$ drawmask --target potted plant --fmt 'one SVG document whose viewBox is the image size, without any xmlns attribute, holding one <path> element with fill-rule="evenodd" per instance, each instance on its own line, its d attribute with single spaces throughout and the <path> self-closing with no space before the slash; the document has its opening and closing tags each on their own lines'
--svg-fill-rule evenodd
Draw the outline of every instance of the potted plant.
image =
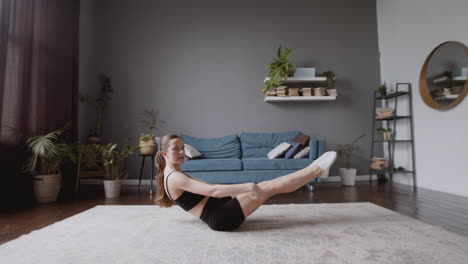
<svg viewBox="0 0 468 264">
<path fill-rule="evenodd" d="M 102 74 L 98 75 L 100 83 L 101 89 L 98 97 L 94 98 L 87 95 L 84 96 L 80 96 L 80 101 L 85 102 L 95 107 L 96 113 L 96 124 L 94 128 L 89 131 L 87 139 L 89 144 L 99 144 L 101 136 L 101 128 L 104 110 L 107 108 L 108 104 L 111 99 L 110 95 L 113 91 L 111 83 L 110 78 Z"/>
<path fill-rule="evenodd" d="M 26 141 L 26 144 L 31 155 L 24 165 L 25 171 L 33 175 L 34 184 L 33 184 L 36 200 L 41 203 L 56 202 L 61 186 L 61 181 L 60 166 L 67 160 L 74 160 L 76 156 L 75 146 L 64 143 L 62 136 L 67 127 L 54 131 L 47 134 L 29 137 Z"/>
<path fill-rule="evenodd" d="M 387 129 L 381 127 L 376 129 L 379 135 L 381 136 L 383 141 L 387 141 L 391 140 L 391 136 L 393 131 L 391 128 L 387 128 Z"/>
<path fill-rule="evenodd" d="M 144 112 L 146 119 L 137 121 L 143 124 L 149 133 L 141 134 L 139 143 L 140 153 L 143 155 L 154 155 L 157 149 L 156 135 L 155 134 L 159 127 L 156 125 L 159 123 L 163 123 L 165 122 L 159 119 L 159 110 L 155 111 L 154 109 L 149 110 L 145 109 Z"/>
<path fill-rule="evenodd" d="M 103 170 L 105 173 L 103 184 L 104 184 L 105 194 L 106 198 L 115 198 L 120 196 L 120 180 L 126 178 L 128 174 L 124 166 L 124 162 L 127 157 L 133 154 L 136 149 L 134 146 L 124 145 L 123 147 L 119 148 L 117 144 L 110 143 L 106 145 L 91 145 L 89 146 L 97 151 L 97 156 L 100 160 L 102 165 Z"/>
<path fill-rule="evenodd" d="M 339 157 L 344 158 L 346 163 L 346 168 L 339 168 L 339 173 L 342 180 L 342 184 L 345 185 L 351 185 L 351 186 L 355 184 L 355 182 L 357 170 L 356 168 L 350 168 L 350 160 L 352 155 L 354 151 L 363 151 L 357 146 L 357 142 L 364 137 L 365 137 L 365 133 L 354 140 L 351 144 L 339 145 L 337 146 L 337 150 L 336 150 Z"/>
<path fill-rule="evenodd" d="M 283 54 L 281 44 L 277 52 L 277 58 L 274 58 L 272 63 L 266 65 L 266 69 L 269 69 L 268 80 L 262 90 L 264 94 L 272 87 L 281 85 L 283 83 L 283 79 L 285 80 L 294 73 L 295 67 L 289 60 L 289 56 L 292 50 L 291 48 L 286 48 Z"/>
<path fill-rule="evenodd" d="M 382 96 L 386 96 L 387 94 L 387 89 L 385 81 L 382 85 L 378 86 L 377 91 L 378 89 L 378 91 L 381 95 Z"/>
<path fill-rule="evenodd" d="M 333 95 L 336 96 L 336 74 L 332 71 L 326 71 L 322 73 L 321 72 L 320 76 L 326 77 L 326 86 L 327 92 L 329 95 Z"/>
</svg>

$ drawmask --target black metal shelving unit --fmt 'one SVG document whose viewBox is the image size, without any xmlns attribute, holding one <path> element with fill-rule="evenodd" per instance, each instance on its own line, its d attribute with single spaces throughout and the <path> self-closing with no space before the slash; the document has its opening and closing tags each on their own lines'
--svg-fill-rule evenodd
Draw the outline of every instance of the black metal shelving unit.
<svg viewBox="0 0 468 264">
<path fill-rule="evenodd" d="M 398 173 L 408 173 L 413 175 L 413 187 L 416 188 L 416 170 L 415 163 L 414 140 L 413 110 L 412 101 L 412 88 L 410 83 L 396 83 L 396 92 L 386 95 L 381 95 L 378 91 L 374 91 L 374 104 L 373 109 L 374 113 L 373 118 L 372 134 L 371 159 L 374 157 L 374 151 L 375 143 L 380 143 L 387 142 L 389 157 L 389 165 L 390 169 L 386 170 L 375 170 L 369 167 L 369 181 L 372 181 L 372 174 L 379 174 L 388 173 L 390 181 L 393 182 L 393 174 Z M 395 143 L 411 143 L 412 161 L 412 170 L 394 170 L 394 163 Z M 376 106 L 378 101 L 385 100 L 385 105 L 388 105 L 386 101 L 393 98 L 395 102 L 394 116 L 389 118 L 379 119 L 376 118 Z M 396 122 L 401 119 L 410 119 L 410 123 L 411 139 L 403 140 L 395 140 L 396 134 Z M 376 122 L 386 122 L 388 127 L 393 124 L 393 131 L 391 139 L 387 141 L 375 139 Z M 398 98 L 401 96 L 409 96 L 409 115 L 405 116 L 397 116 L 398 104 Z M 406 86 L 408 91 L 404 91 L 399 88 L 402 86 Z"/>
</svg>

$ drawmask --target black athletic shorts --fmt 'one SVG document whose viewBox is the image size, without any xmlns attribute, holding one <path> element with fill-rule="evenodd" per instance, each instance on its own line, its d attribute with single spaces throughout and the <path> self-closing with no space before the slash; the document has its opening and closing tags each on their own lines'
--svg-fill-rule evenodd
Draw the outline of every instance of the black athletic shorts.
<svg viewBox="0 0 468 264">
<path fill-rule="evenodd" d="M 203 221 L 212 229 L 216 231 L 230 231 L 235 229 L 241 225 L 245 219 L 242 209 L 237 198 L 226 197 L 220 198 L 216 198 L 210 197 L 205 205 L 200 218 Z"/>
</svg>

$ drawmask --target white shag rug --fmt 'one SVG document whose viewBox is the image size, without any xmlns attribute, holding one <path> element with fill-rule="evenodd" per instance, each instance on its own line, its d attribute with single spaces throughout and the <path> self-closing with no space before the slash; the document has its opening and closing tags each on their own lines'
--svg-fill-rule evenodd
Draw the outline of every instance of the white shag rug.
<svg viewBox="0 0 468 264">
<path fill-rule="evenodd" d="M 439 227 L 432 226 L 370 203 L 343 203 L 341 204 L 308 204 L 264 205 L 246 220 L 240 228 L 232 232 L 217 232 L 210 229 L 202 222 L 177 207 L 166 209 L 155 206 L 98 206 L 7 243 L 0 245 L 0 263 L 158 263 L 294 263 L 464 263 L 468 263 L 468 238 L 447 231 Z"/>
</svg>

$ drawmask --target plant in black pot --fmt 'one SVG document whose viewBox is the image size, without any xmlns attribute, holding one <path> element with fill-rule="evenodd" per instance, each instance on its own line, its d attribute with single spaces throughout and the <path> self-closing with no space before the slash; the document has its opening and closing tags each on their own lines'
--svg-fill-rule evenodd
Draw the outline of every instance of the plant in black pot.
<svg viewBox="0 0 468 264">
<path fill-rule="evenodd" d="M 350 144 L 338 145 L 337 146 L 336 150 L 339 157 L 344 158 L 346 163 L 346 168 L 339 168 L 339 173 L 342 180 L 342 184 L 345 185 L 351 185 L 351 186 L 355 184 L 356 175 L 357 173 L 357 169 L 355 168 L 351 168 L 350 165 L 351 155 L 352 157 L 353 152 L 358 151 L 362 151 L 357 145 L 358 141 L 363 138 L 365 137 L 365 133 L 357 138 L 351 143 Z"/>
<path fill-rule="evenodd" d="M 265 94 L 271 87 L 282 85 L 283 81 L 288 79 L 286 78 L 292 76 L 294 72 L 296 67 L 289 61 L 289 57 L 292 51 L 292 48 L 285 48 L 284 52 L 283 54 L 281 44 L 277 51 L 277 58 L 274 58 L 272 63 L 266 65 L 266 68 L 269 69 L 268 79 L 262 90 Z"/>
<path fill-rule="evenodd" d="M 94 98 L 90 96 L 86 95 L 84 96 L 80 96 L 80 101 L 85 102 L 91 105 L 95 108 L 96 114 L 96 123 L 94 128 L 89 131 L 87 139 L 89 144 L 99 144 L 101 139 L 101 127 L 103 118 L 103 114 L 108 105 L 108 104 L 111 99 L 110 95 L 113 91 L 110 79 L 108 76 L 101 74 L 98 76 L 100 84 L 100 92 L 98 97 Z"/>
</svg>

